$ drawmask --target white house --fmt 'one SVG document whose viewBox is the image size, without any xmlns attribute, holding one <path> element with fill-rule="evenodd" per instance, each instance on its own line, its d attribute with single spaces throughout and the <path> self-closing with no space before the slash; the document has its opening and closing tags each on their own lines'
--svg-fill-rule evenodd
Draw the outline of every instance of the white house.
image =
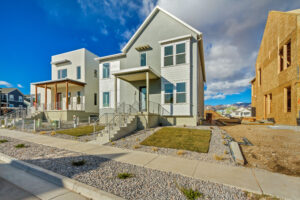
<svg viewBox="0 0 300 200">
<path fill-rule="evenodd" d="M 231 117 L 238 117 L 236 118 L 243 117 L 251 117 L 251 110 L 243 107 L 240 108 L 236 110 L 231 113 L 230 114 Z"/>
</svg>

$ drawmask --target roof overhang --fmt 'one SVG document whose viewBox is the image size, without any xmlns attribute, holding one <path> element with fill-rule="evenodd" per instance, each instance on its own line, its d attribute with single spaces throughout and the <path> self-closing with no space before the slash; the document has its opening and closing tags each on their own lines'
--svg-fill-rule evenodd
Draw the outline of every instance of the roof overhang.
<svg viewBox="0 0 300 200">
<path fill-rule="evenodd" d="M 49 86 L 57 84 L 69 83 L 74 85 L 81 86 L 85 86 L 86 84 L 86 83 L 79 81 L 67 78 L 64 79 L 52 80 L 45 81 L 33 83 L 31 84 L 34 85 L 38 87 L 42 87 Z"/>
<path fill-rule="evenodd" d="M 159 41 L 159 42 L 161 45 L 171 43 L 178 41 L 184 40 L 192 38 L 192 35 L 190 34 L 181 36 L 178 37 L 172 38 L 165 40 Z"/>
<path fill-rule="evenodd" d="M 71 61 L 67 59 L 62 59 L 64 60 L 52 61 L 51 64 L 56 65 L 68 63 L 72 62 Z"/>
<path fill-rule="evenodd" d="M 116 54 L 102 57 L 98 57 L 93 60 L 98 61 L 100 62 L 112 59 L 116 59 L 119 58 L 127 56 L 126 55 L 126 53 L 118 53 L 120 54 Z"/>
<path fill-rule="evenodd" d="M 129 82 L 136 81 L 146 80 L 146 72 L 149 72 L 149 79 L 158 79 L 160 78 L 160 74 L 155 71 L 149 66 L 144 66 L 146 67 L 141 67 L 126 69 L 118 71 L 114 73 L 111 73 L 116 77 Z"/>
</svg>

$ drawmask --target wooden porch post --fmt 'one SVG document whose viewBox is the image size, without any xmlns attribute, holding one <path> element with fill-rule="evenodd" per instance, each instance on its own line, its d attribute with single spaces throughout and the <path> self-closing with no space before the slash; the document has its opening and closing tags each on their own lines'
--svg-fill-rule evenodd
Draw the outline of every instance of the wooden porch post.
<svg viewBox="0 0 300 200">
<path fill-rule="evenodd" d="M 37 108 L 37 86 L 35 84 L 35 108 Z"/>
<path fill-rule="evenodd" d="M 55 89 L 54 87 L 55 92 L 54 101 L 54 107 L 55 111 L 57 108 L 57 83 L 55 83 Z"/>
<path fill-rule="evenodd" d="M 68 80 L 66 83 L 66 110 L 68 110 Z"/>
<path fill-rule="evenodd" d="M 149 72 L 146 72 L 146 105 L 147 113 L 149 113 Z"/>
<path fill-rule="evenodd" d="M 115 76 L 114 85 L 114 103 L 115 111 L 117 111 L 117 76 Z"/>
<path fill-rule="evenodd" d="M 46 111 L 47 109 L 47 84 L 45 84 L 45 105 L 44 106 Z"/>
</svg>

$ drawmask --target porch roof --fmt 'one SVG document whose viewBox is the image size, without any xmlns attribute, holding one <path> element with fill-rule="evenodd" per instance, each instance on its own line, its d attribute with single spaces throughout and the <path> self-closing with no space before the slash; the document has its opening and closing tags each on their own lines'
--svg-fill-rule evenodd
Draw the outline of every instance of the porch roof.
<svg viewBox="0 0 300 200">
<path fill-rule="evenodd" d="M 55 84 L 64 83 L 68 83 L 80 86 L 85 86 L 86 84 L 87 83 L 83 82 L 67 78 L 63 78 L 65 79 L 51 80 L 39 82 L 33 83 L 31 84 L 37 86 L 42 86 Z"/>
<path fill-rule="evenodd" d="M 112 74 L 118 78 L 119 78 L 126 81 L 133 81 L 146 80 L 146 72 L 149 72 L 149 79 L 157 79 L 161 77 L 159 73 L 154 70 L 149 66 L 142 66 L 144 67 L 139 67 L 126 69 L 118 71 Z"/>
</svg>

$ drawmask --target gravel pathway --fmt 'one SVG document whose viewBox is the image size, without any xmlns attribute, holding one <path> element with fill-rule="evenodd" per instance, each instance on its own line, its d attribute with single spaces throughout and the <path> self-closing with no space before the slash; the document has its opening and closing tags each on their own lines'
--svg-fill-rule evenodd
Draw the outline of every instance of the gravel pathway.
<svg viewBox="0 0 300 200">
<path fill-rule="evenodd" d="M 198 160 L 210 162 L 215 163 L 230 165 L 235 165 L 235 164 L 230 154 L 230 150 L 228 146 L 223 144 L 224 139 L 222 137 L 224 131 L 217 127 L 203 126 L 196 127 L 187 127 L 185 128 L 199 129 L 208 130 L 212 130 L 210 145 L 208 153 L 201 153 L 190 151 L 185 150 L 185 154 L 179 156 L 181 157 L 194 160 Z M 168 148 L 164 148 L 158 147 L 157 151 L 153 151 L 152 147 L 148 146 L 140 145 L 140 143 L 162 127 L 156 127 L 158 128 L 153 128 L 149 130 L 142 130 L 138 131 L 131 135 L 113 142 L 104 144 L 110 146 L 115 146 L 121 148 L 147 152 L 167 155 L 176 156 L 178 157 L 177 152 L 179 150 Z M 215 160 L 214 155 L 222 156 L 224 160 Z M 225 154 L 226 151 L 229 154 Z M 140 148 L 135 148 L 138 146 Z"/>
<path fill-rule="evenodd" d="M 178 187 L 184 187 L 198 190 L 205 195 L 203 199 L 224 199 L 228 200 L 239 199 L 248 199 L 242 190 L 218 184 L 186 177 L 181 175 L 154 170 L 110 160 L 96 156 L 92 156 L 45 146 L 0 136 L 0 140 L 5 138 L 8 142 L 0 144 L 0 152 L 35 165 L 36 165 L 95 187 L 122 197 L 126 199 L 137 199 L 150 200 L 154 199 L 158 200 L 163 199 L 172 199 L 174 200 L 185 199 L 184 195 L 179 191 Z M 116 177 L 121 172 L 133 173 L 133 177 L 123 180 Z M 76 167 L 72 165 L 72 161 L 78 161 L 85 160 L 85 165 Z M 14 146 L 21 143 L 25 144 L 26 148 L 18 149 Z"/>
</svg>

